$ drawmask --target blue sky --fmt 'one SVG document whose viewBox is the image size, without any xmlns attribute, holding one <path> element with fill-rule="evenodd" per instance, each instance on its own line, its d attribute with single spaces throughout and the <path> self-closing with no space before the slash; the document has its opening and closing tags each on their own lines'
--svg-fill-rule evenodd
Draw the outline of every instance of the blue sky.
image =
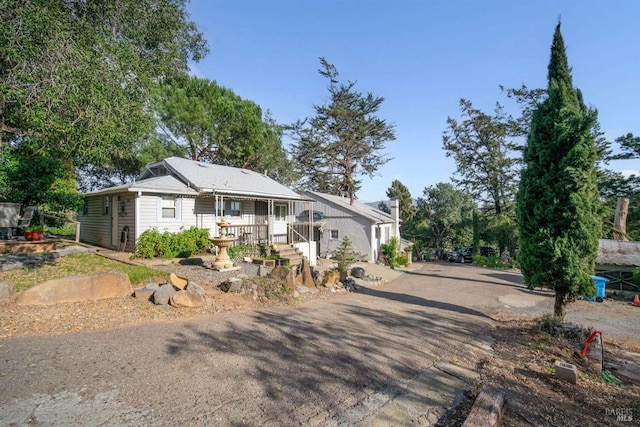
<svg viewBox="0 0 640 427">
<path fill-rule="evenodd" d="M 363 185 L 357 196 L 360 201 L 371 202 L 386 199 L 386 190 L 395 178 L 408 187 L 414 197 L 421 196 L 425 187 L 449 181 L 456 167 L 442 148 L 442 136 L 448 116 L 460 118 L 459 98 L 469 99 L 477 107 L 489 113 L 498 101 L 515 113 L 515 106 L 500 91 L 499 87 L 545 87 L 552 35 L 559 17 L 575 86 L 582 90 L 585 102 L 598 110 L 601 127 L 609 141 L 628 132 L 640 135 L 640 3 L 636 0 L 509 0 L 248 0 L 191 0 L 188 10 L 210 44 L 211 53 L 192 69 L 196 75 L 210 79 L 269 110 L 278 122 L 284 124 L 313 115 L 313 106 L 328 102 L 326 80 L 317 73 L 321 55 L 338 68 L 341 81 L 356 81 L 356 90 L 386 98 L 378 115 L 395 126 L 397 139 L 388 143 L 385 153 L 393 159 L 378 171 L 374 178 L 363 177 Z M 612 163 L 611 168 L 619 171 L 640 169 L 639 160 Z"/>
</svg>

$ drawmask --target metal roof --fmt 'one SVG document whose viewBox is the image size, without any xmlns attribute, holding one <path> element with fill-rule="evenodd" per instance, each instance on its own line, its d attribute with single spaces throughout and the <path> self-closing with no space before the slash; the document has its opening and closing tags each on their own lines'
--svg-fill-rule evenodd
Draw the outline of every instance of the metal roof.
<svg viewBox="0 0 640 427">
<path fill-rule="evenodd" d="M 353 206 L 351 205 L 349 199 L 342 197 L 314 191 L 307 191 L 306 194 L 313 199 L 322 199 L 350 211 L 354 214 L 365 218 L 375 223 L 392 223 L 395 221 L 393 217 L 385 212 L 362 203 L 355 201 Z"/>
<path fill-rule="evenodd" d="M 261 197 L 275 197 L 285 199 L 302 200 L 301 196 L 268 176 L 251 170 L 200 162 L 177 157 L 171 157 L 161 161 L 168 169 L 200 192 L 212 192 L 226 194 L 232 194 Z"/>
<path fill-rule="evenodd" d="M 87 193 L 89 195 L 95 195 L 117 193 L 125 191 L 134 192 L 148 192 L 172 194 L 191 195 L 198 195 L 197 191 L 191 188 L 175 177 L 170 175 L 165 175 L 163 176 L 158 176 L 136 181 L 130 183 L 103 189 Z"/>
<path fill-rule="evenodd" d="M 596 264 L 601 265 L 636 266 L 640 267 L 640 242 L 622 241 L 604 239 L 600 239 L 599 242 L 598 255 L 596 260 Z"/>
<path fill-rule="evenodd" d="M 266 175 L 245 169 L 199 162 L 177 157 L 171 157 L 160 161 L 148 164 L 137 180 L 131 183 L 87 193 L 92 195 L 114 193 L 124 191 L 148 191 L 160 193 L 195 195 L 206 193 L 262 198 L 270 198 L 290 200 L 307 200 L 300 195 Z"/>
</svg>

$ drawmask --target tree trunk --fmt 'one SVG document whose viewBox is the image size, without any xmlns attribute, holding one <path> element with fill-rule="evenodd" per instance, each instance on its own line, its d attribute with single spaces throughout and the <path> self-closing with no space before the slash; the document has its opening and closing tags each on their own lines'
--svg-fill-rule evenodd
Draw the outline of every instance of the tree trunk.
<svg viewBox="0 0 640 427">
<path fill-rule="evenodd" d="M 626 223 L 628 211 L 629 203 L 629 199 L 620 197 L 617 201 L 614 224 L 614 240 L 623 241 L 628 241 L 626 230 Z"/>
<path fill-rule="evenodd" d="M 562 322 L 564 322 L 566 314 L 566 306 L 568 302 L 567 294 L 564 290 L 555 289 L 554 316 Z"/>
</svg>

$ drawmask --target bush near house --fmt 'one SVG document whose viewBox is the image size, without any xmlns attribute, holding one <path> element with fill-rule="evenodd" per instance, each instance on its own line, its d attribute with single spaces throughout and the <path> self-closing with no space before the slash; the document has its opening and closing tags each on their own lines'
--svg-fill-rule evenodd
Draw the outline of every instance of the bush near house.
<svg viewBox="0 0 640 427">
<path fill-rule="evenodd" d="M 204 229 L 193 226 L 188 229 L 175 233 L 166 232 L 161 233 L 155 228 L 143 232 L 138 239 L 136 243 L 136 250 L 133 257 L 140 258 L 185 258 L 195 254 L 204 252 L 212 244 L 209 240 L 209 229 Z"/>
<path fill-rule="evenodd" d="M 408 265 L 408 256 L 399 254 L 399 239 L 396 237 L 392 237 L 388 242 L 381 245 L 382 250 L 383 250 L 389 264 L 393 267 L 405 266 Z"/>
</svg>

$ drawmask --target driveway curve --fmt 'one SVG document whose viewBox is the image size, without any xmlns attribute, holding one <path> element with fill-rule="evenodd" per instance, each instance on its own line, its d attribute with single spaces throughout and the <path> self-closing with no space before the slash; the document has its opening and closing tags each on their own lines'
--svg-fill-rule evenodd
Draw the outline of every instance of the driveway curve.
<svg viewBox="0 0 640 427">
<path fill-rule="evenodd" d="M 295 307 L 277 308 L 178 322 L 157 322 L 124 328 L 48 336 L 12 337 L 0 340 L 0 425 L 214 425 L 218 426 L 383 425 L 396 416 L 387 403 L 408 396 L 413 385 L 436 367 L 452 363 L 470 367 L 487 354 L 487 336 L 491 334 L 493 314 L 506 309 L 525 314 L 547 311 L 552 303 L 551 293 L 526 291 L 520 275 L 465 265 L 425 263 L 398 277 L 393 282 L 325 300 L 313 300 Z M 413 425 L 434 423 L 441 417 L 454 396 L 448 395 L 428 408 L 407 411 Z M 420 384 L 420 388 L 447 389 L 447 384 Z"/>
</svg>

